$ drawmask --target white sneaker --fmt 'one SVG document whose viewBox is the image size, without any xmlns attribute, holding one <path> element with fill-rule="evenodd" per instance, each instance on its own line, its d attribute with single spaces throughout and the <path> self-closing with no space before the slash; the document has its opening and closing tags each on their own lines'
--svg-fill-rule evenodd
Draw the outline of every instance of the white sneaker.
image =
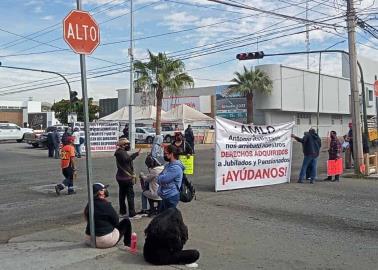
<svg viewBox="0 0 378 270">
<path fill-rule="evenodd" d="M 190 268 L 197 268 L 198 266 L 198 264 L 194 262 L 194 263 L 184 265 L 187 267 Z"/>
<path fill-rule="evenodd" d="M 134 215 L 136 216 L 129 217 L 130 220 L 137 220 L 142 218 L 142 216 L 138 214 Z"/>
</svg>

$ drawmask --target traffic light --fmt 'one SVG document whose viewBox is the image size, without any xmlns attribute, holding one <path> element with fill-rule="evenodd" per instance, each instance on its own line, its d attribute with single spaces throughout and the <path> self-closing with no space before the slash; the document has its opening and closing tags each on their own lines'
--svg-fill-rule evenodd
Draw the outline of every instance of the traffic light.
<svg viewBox="0 0 378 270">
<path fill-rule="evenodd" d="M 257 52 L 241 53 L 236 55 L 236 58 L 241 61 L 243 60 L 258 59 L 262 59 L 264 57 L 264 53 L 263 51 L 259 51 Z"/>
<path fill-rule="evenodd" d="M 78 100 L 77 95 L 79 94 L 75 91 L 70 91 L 70 102 L 73 103 L 77 102 Z"/>
</svg>

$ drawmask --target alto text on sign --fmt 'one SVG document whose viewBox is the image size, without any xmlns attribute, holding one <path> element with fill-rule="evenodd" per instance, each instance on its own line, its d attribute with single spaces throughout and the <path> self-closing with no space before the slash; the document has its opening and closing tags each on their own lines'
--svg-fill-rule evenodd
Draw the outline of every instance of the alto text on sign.
<svg viewBox="0 0 378 270">
<path fill-rule="evenodd" d="M 90 54 L 97 48 L 100 43 L 100 33 L 99 28 L 96 22 L 88 12 L 73 10 L 66 17 L 63 22 L 64 39 L 74 52 L 80 54 Z"/>
</svg>

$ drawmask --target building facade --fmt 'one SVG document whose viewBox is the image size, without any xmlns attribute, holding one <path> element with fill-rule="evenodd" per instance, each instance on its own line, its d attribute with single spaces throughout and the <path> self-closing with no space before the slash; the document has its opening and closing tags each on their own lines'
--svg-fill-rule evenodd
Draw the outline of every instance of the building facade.
<svg viewBox="0 0 378 270">
<path fill-rule="evenodd" d="M 348 130 L 348 124 L 351 120 L 350 109 L 350 83 L 348 78 L 324 74 L 320 74 L 320 86 L 319 88 L 319 73 L 277 64 L 269 65 L 261 65 L 256 67 L 266 72 L 273 82 L 273 89 L 271 95 L 266 95 L 256 92 L 254 96 L 254 124 L 262 124 L 267 125 L 292 121 L 296 123 L 293 132 L 300 136 L 311 128 L 318 128 L 320 137 L 326 137 L 332 129 L 340 135 L 346 134 Z M 186 104 L 212 117 L 216 115 L 242 122 L 246 122 L 246 100 L 242 97 L 230 97 L 223 94 L 229 85 L 219 85 L 215 86 L 184 89 L 179 97 L 164 96 L 163 107 L 167 110 L 180 104 Z M 375 116 L 376 112 L 373 84 L 374 80 L 371 69 L 372 65 L 365 65 L 366 73 L 365 88 L 367 111 L 368 118 Z M 151 105 L 155 103 L 154 93 L 135 93 L 135 105 Z M 129 91 L 121 88 L 118 92 L 118 105 L 128 104 Z M 319 119 L 317 119 L 318 98 L 319 91 Z M 360 101 L 362 113 L 362 98 Z"/>
</svg>

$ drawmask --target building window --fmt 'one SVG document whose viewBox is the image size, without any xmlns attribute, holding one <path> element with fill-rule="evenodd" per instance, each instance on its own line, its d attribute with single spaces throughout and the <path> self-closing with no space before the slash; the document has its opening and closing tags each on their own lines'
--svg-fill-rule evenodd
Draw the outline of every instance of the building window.
<svg viewBox="0 0 378 270">
<path fill-rule="evenodd" d="M 373 90 L 367 88 L 368 92 L 368 100 L 370 101 L 374 101 L 374 99 Z"/>
<path fill-rule="evenodd" d="M 308 124 L 311 125 L 312 123 L 311 118 L 311 114 L 307 113 L 298 113 L 297 116 L 297 125 L 300 125 L 301 121 L 304 125 Z M 303 119 L 303 121 L 300 120 Z"/>
<path fill-rule="evenodd" d="M 338 123 L 338 121 L 341 125 L 343 124 L 342 115 L 331 115 L 331 124 L 334 125 Z"/>
</svg>

